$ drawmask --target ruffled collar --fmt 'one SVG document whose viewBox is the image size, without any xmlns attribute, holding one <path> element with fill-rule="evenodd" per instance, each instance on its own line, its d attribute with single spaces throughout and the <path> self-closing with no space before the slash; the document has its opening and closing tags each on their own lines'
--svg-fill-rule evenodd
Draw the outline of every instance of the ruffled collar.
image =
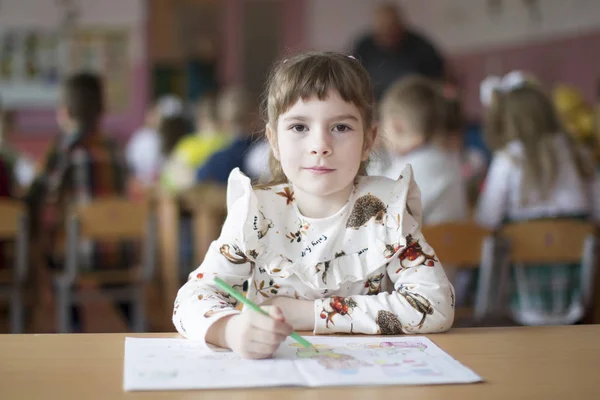
<svg viewBox="0 0 600 400">
<path fill-rule="evenodd" d="M 263 271 L 275 277 L 286 278 L 294 275 L 312 289 L 338 289 L 342 283 L 361 280 L 386 264 L 406 245 L 406 237 L 419 228 L 419 221 L 405 211 L 411 187 L 417 190 L 416 203 L 414 193 L 411 206 L 420 214 L 420 197 L 412 176 L 412 170 L 409 164 L 396 181 L 382 177 L 360 177 L 347 204 L 334 215 L 321 219 L 304 218 L 295 205 L 291 185 L 283 184 L 264 189 L 252 189 L 250 180 L 238 171 L 233 171 L 229 181 L 231 196 L 236 192 L 246 211 L 242 229 L 242 241 L 246 255 Z"/>
</svg>

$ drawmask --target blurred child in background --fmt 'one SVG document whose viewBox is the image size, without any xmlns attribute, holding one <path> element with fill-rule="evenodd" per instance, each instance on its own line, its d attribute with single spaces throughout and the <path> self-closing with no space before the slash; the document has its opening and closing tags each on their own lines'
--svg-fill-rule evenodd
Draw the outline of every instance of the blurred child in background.
<svg viewBox="0 0 600 400">
<path fill-rule="evenodd" d="M 52 265 L 61 265 L 64 252 L 64 230 L 68 211 L 74 207 L 87 204 L 96 198 L 108 196 L 123 196 L 125 192 L 127 169 L 117 143 L 103 133 L 101 123 L 105 109 L 102 80 L 97 75 L 86 73 L 79 73 L 69 77 L 64 83 L 61 103 L 57 111 L 57 120 L 62 132 L 52 145 L 43 165 L 43 170 L 32 186 L 28 196 L 35 230 L 40 236 L 43 251 Z M 99 246 L 83 246 L 82 250 L 90 264 L 100 264 L 104 267 L 117 268 L 125 266 L 111 258 L 117 253 L 113 245 Z"/>
<path fill-rule="evenodd" d="M 196 172 L 196 182 L 212 181 L 217 183 L 226 184 L 230 173 L 234 168 L 239 168 L 247 175 L 253 178 L 252 171 L 247 168 L 246 160 L 248 152 L 253 143 L 251 135 L 254 123 L 258 113 L 245 90 L 237 87 L 231 87 L 224 90 L 219 100 L 219 112 L 224 132 L 233 139 L 230 145 L 212 155 Z"/>
<path fill-rule="evenodd" d="M 52 144 L 43 166 L 43 170 L 32 185 L 27 197 L 33 228 L 34 239 L 38 241 L 43 258 L 51 269 L 60 269 L 64 268 L 67 218 L 70 210 L 89 203 L 98 198 L 118 196 L 125 196 L 128 169 L 118 144 L 103 132 L 102 121 L 106 109 L 103 83 L 100 77 L 91 73 L 77 73 L 64 80 L 62 91 L 61 100 L 57 110 L 57 120 L 61 133 Z M 78 250 L 83 270 L 130 268 L 133 264 L 131 243 L 121 242 L 99 242 L 81 241 Z M 74 317 L 77 324 L 77 312 Z"/>
<path fill-rule="evenodd" d="M 440 85 L 427 78 L 421 77 L 409 77 L 400 80 L 387 90 L 382 99 L 380 107 L 380 134 L 383 146 L 387 147 L 387 151 L 382 156 L 385 160 L 374 165 L 368 172 L 372 175 L 382 175 L 395 180 L 407 164 L 412 164 L 415 179 L 421 191 L 423 224 L 431 224 L 463 220 L 468 217 L 466 190 L 462 177 L 460 161 L 455 151 L 448 149 L 450 133 L 446 132 L 449 111 L 452 111 Z"/>
<path fill-rule="evenodd" d="M 540 219 L 574 218 L 599 220 L 600 214 L 600 193 L 592 162 L 564 131 L 550 97 L 536 84 L 527 79 L 522 73 L 514 72 L 501 79 L 495 79 L 496 85 L 484 99 L 484 104 L 489 105 L 485 123 L 485 133 L 488 144 L 493 151 L 493 157 L 476 212 L 476 219 L 483 226 L 496 229 L 506 222 Z M 581 267 L 564 265 L 541 266 L 534 268 L 514 267 L 513 283 L 514 293 L 510 305 L 513 316 L 518 323 L 529 325 L 556 324 L 571 324 L 580 321 L 584 315 Z"/>
<path fill-rule="evenodd" d="M 144 186 L 150 186 L 155 183 L 159 175 L 165 159 L 165 153 L 163 152 L 162 137 L 159 131 L 160 126 L 164 118 L 174 118 L 181 117 L 183 112 L 183 104 L 179 98 L 175 96 L 169 95 L 160 98 L 148 111 L 146 117 L 144 126 L 135 132 L 132 136 L 126 148 L 126 152 L 127 162 L 132 173 L 132 177 Z"/>
<path fill-rule="evenodd" d="M 202 99 L 198 104 L 196 122 L 196 133 L 185 137 L 178 142 L 165 165 L 161 178 L 161 184 L 163 188 L 172 193 L 178 193 L 193 186 L 195 182 L 196 171 L 212 154 L 228 145 L 231 141 L 231 137 L 222 131 L 220 117 L 218 113 L 218 97 L 209 95 Z"/>
</svg>

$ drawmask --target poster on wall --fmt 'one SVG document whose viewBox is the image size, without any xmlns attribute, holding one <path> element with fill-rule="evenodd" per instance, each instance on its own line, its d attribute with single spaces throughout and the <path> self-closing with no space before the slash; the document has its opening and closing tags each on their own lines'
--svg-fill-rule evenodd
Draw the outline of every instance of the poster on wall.
<svg viewBox="0 0 600 400">
<path fill-rule="evenodd" d="M 11 30 L 0 34 L 0 94 L 3 104 L 8 107 L 46 105 L 50 102 L 54 102 L 57 96 L 60 73 L 59 57 L 60 49 L 57 33 L 53 31 L 19 30 Z"/>
<path fill-rule="evenodd" d="M 84 70 L 96 72 L 102 75 L 104 79 L 107 99 L 110 111 L 122 111 L 126 108 L 129 101 L 130 78 L 131 68 L 129 64 L 129 32 L 124 29 L 79 29 L 72 34 L 69 40 L 69 53 L 67 72 L 71 73 L 77 71 Z"/>
<path fill-rule="evenodd" d="M 103 76 L 106 86 L 108 107 L 112 111 L 123 111 L 128 103 L 130 65 L 129 64 L 130 35 L 128 29 L 81 28 L 73 30 L 68 36 L 57 30 L 36 31 L 18 30 L 10 30 L 0 33 L 0 96 L 5 107 L 12 108 L 53 107 L 58 99 L 61 80 L 70 73 L 83 70 L 96 72 Z"/>
</svg>

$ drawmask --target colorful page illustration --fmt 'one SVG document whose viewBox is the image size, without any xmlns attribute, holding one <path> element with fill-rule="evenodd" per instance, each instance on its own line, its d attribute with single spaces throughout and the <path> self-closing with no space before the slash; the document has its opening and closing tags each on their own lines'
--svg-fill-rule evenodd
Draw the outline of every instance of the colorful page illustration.
<svg viewBox="0 0 600 400">
<path fill-rule="evenodd" d="M 125 349 L 124 390 L 160 390 L 295 386 L 319 387 L 324 386 L 431 384 L 471 383 L 481 381 L 480 377 L 444 352 L 427 338 L 412 336 L 378 337 L 325 337 L 309 337 L 318 351 L 305 349 L 290 339 L 283 343 L 273 359 L 265 360 L 243 360 L 232 352 L 209 350 L 201 343 L 184 339 L 148 339 L 126 338 Z"/>
</svg>

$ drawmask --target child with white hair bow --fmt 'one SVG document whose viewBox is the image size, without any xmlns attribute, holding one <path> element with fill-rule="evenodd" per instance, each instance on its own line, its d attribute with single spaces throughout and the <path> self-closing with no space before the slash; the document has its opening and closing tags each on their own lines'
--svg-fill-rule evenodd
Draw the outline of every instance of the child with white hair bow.
<svg viewBox="0 0 600 400">
<path fill-rule="evenodd" d="M 184 111 L 181 99 L 173 95 L 165 95 L 157 100 L 154 104 L 147 112 L 143 127 L 134 132 L 126 148 L 126 156 L 128 165 L 135 180 L 145 186 L 149 186 L 155 183 L 164 162 L 164 156 L 162 150 L 162 141 L 161 136 L 158 132 L 162 119 L 182 116 Z"/>
<path fill-rule="evenodd" d="M 511 71 L 502 77 L 498 76 L 487 76 L 482 82 L 480 86 L 480 101 L 485 107 L 489 107 L 493 100 L 494 95 L 496 92 L 505 93 L 522 86 L 526 83 L 536 85 L 538 84 L 536 79 L 532 76 L 528 75 L 521 71 Z"/>
<path fill-rule="evenodd" d="M 479 224 L 497 230 L 503 223 L 536 219 L 576 218 L 600 220 L 600 187 L 594 173 L 593 165 L 563 131 L 559 118 L 550 98 L 533 78 L 519 71 L 514 71 L 502 77 L 488 77 L 481 84 L 481 101 L 487 107 L 485 120 L 484 135 L 487 143 L 494 153 L 484 187 L 478 202 L 475 217 Z M 572 324 L 581 320 L 586 310 L 586 301 L 591 295 L 581 283 L 584 279 L 581 266 L 557 265 L 546 265 L 538 268 L 524 268 L 518 265 L 513 268 L 513 293 L 510 306 L 514 319 L 521 324 L 531 325 L 554 324 Z"/>
</svg>

